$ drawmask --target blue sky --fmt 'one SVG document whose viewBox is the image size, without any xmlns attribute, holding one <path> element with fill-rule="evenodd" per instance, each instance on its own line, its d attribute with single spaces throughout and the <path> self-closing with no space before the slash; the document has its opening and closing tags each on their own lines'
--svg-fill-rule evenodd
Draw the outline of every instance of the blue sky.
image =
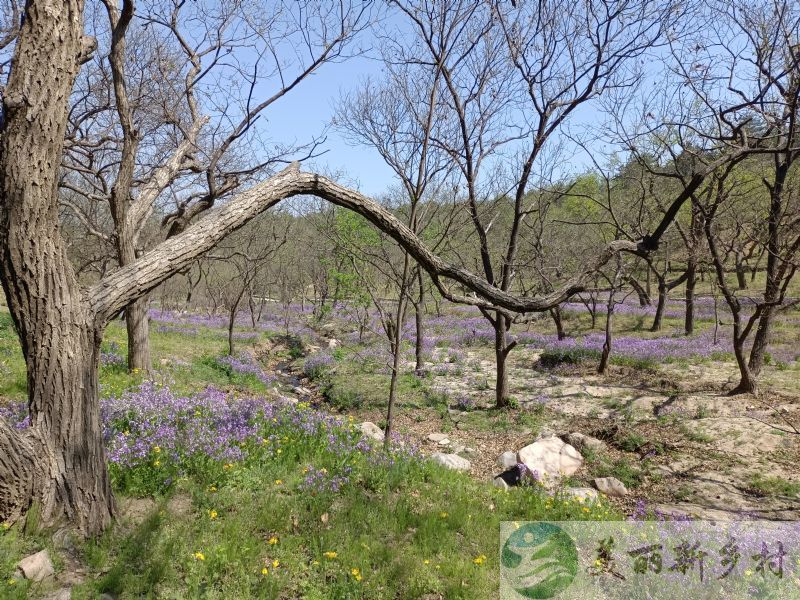
<svg viewBox="0 0 800 600">
<path fill-rule="evenodd" d="M 380 65 L 377 61 L 362 57 L 356 57 L 336 64 L 327 64 L 287 95 L 270 107 L 265 115 L 267 123 L 262 129 L 271 139 L 281 142 L 295 141 L 302 143 L 320 135 L 330 123 L 334 113 L 334 105 L 340 95 L 356 88 L 361 81 L 368 76 L 380 77 Z M 373 196 L 380 195 L 390 187 L 393 181 L 393 174 L 374 150 L 366 147 L 349 145 L 336 130 L 331 128 L 327 130 L 326 140 L 321 149 L 328 151 L 305 168 L 313 166 L 322 171 L 341 172 L 364 193 Z"/>
</svg>

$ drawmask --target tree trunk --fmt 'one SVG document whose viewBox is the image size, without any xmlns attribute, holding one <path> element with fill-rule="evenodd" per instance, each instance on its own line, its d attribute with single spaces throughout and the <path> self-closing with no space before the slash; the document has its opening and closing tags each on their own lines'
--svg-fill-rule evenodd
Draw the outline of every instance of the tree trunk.
<svg viewBox="0 0 800 600">
<path fill-rule="evenodd" d="M 30 428 L 18 431 L 0 422 L 0 521 L 16 521 L 35 503 L 40 507 L 40 524 L 47 526 L 70 520 L 85 534 L 96 535 L 111 522 L 114 508 L 101 431 L 97 377 L 101 336 L 83 288 L 79 286 L 58 227 L 57 176 L 62 157 L 67 104 L 82 53 L 90 51 L 91 43 L 83 38 L 82 2 L 76 0 L 50 4 L 28 2 L 14 53 L 12 72 L 3 96 L 5 120 L 0 131 L 0 278 L 26 361 Z"/>
<path fill-rule="evenodd" d="M 695 289 L 697 274 L 696 263 L 693 259 L 688 261 L 687 266 L 687 274 L 685 292 L 685 318 L 684 323 L 685 335 L 691 335 L 694 331 L 694 311 Z"/>
<path fill-rule="evenodd" d="M 730 395 L 736 395 L 746 393 L 757 394 L 758 390 L 756 377 L 749 367 L 745 353 L 743 339 L 737 339 L 738 337 L 735 333 L 733 342 L 734 352 L 740 373 L 740 381 L 738 385 L 727 394 Z"/>
<path fill-rule="evenodd" d="M 739 290 L 743 290 L 747 289 L 748 285 L 746 274 L 746 268 L 744 264 L 741 260 L 738 254 L 735 257 L 735 271 Z"/>
<path fill-rule="evenodd" d="M 563 340 L 566 338 L 566 334 L 563 325 L 562 315 L 559 307 L 556 307 L 552 309 L 551 308 L 550 313 L 556 327 L 557 335 L 558 340 Z"/>
<path fill-rule="evenodd" d="M 507 357 L 510 349 L 507 338 L 507 323 L 505 317 L 499 313 L 495 313 L 495 343 L 496 365 L 496 390 L 495 399 L 497 408 L 506 407 L 510 405 L 508 388 Z"/>
<path fill-rule="evenodd" d="M 668 290 L 666 282 L 661 278 L 658 283 L 658 297 L 655 315 L 650 331 L 655 332 L 660 331 L 662 327 L 662 322 L 668 295 Z"/>
<path fill-rule="evenodd" d="M 605 337 L 600 362 L 596 371 L 600 374 L 605 374 L 607 370 L 613 343 L 613 326 L 614 304 L 614 288 L 610 292 L 609 301 L 607 307 L 607 313 L 605 327 Z"/>
<path fill-rule="evenodd" d="M 771 306 L 765 308 L 759 318 L 758 326 L 754 337 L 749 359 L 748 364 L 749 369 L 756 378 L 760 373 L 764 364 L 766 351 L 769 345 L 772 326 L 774 320 L 775 308 Z"/>
<path fill-rule="evenodd" d="M 128 340 L 128 368 L 130 372 L 136 370 L 149 373 L 152 368 L 149 339 L 149 322 L 148 311 L 149 297 L 145 295 L 128 305 L 125 312 L 126 325 Z"/>
<path fill-rule="evenodd" d="M 396 326 L 394 334 L 394 338 L 392 351 L 393 355 L 390 382 L 389 396 L 388 400 L 386 426 L 384 432 L 384 448 L 388 450 L 390 446 L 393 427 L 397 387 L 397 382 L 399 370 L 400 350 L 400 332 L 402 328 L 400 326 Z"/>
<path fill-rule="evenodd" d="M 425 360 L 424 353 L 424 338 L 425 334 L 424 327 L 424 310 L 425 296 L 424 292 L 422 270 L 417 269 L 418 296 L 417 301 L 414 307 L 415 311 L 416 340 L 415 347 L 415 370 L 417 374 L 423 373 Z"/>
<path fill-rule="evenodd" d="M 641 284 L 632 277 L 627 280 L 636 293 L 641 307 L 649 306 L 651 303 L 649 292 L 644 289 Z"/>
<path fill-rule="evenodd" d="M 54 314 L 48 319 L 54 327 L 52 339 L 28 349 L 28 365 L 30 427 L 21 431 L 14 430 L 0 421 L 0 520 L 13 522 L 22 515 L 35 503 L 40 507 L 41 526 L 52 526 L 65 522 L 73 523 L 84 533 L 91 536 L 98 534 L 110 523 L 114 513 L 114 504 L 107 469 L 97 394 L 97 372 L 99 357 L 99 337 L 89 325 L 70 323 Z"/>
</svg>

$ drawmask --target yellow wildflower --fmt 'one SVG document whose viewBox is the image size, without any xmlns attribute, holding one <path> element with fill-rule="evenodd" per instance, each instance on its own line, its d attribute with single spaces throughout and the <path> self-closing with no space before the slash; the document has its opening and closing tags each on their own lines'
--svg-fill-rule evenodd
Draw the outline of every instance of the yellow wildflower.
<svg viewBox="0 0 800 600">
<path fill-rule="evenodd" d="M 427 559 L 426 559 L 422 562 L 426 565 L 429 565 L 430 563 L 431 562 Z"/>
<path fill-rule="evenodd" d="M 276 485 L 280 485 L 284 482 L 280 479 L 276 479 L 275 482 Z"/>
<path fill-rule="evenodd" d="M 273 545 L 277 544 L 278 543 L 278 539 L 276 536 L 272 536 L 268 541 L 268 544 Z"/>
<path fill-rule="evenodd" d="M 158 467 L 159 467 L 161 463 L 160 462 L 159 460 L 155 460 L 153 463 L 153 466 Z"/>
<path fill-rule="evenodd" d="M 583 507 L 582 510 L 584 512 L 589 513 L 590 511 L 591 510 L 587 507 Z"/>
<path fill-rule="evenodd" d="M 218 516 L 218 515 L 217 511 L 212 509 L 208 511 L 209 517 L 211 520 L 215 520 Z"/>
<path fill-rule="evenodd" d="M 272 566 L 273 568 L 277 568 L 281 565 L 280 564 L 279 560 L 275 559 L 274 561 L 273 559 Z"/>
<path fill-rule="evenodd" d="M 7 522 L 5 522 L 0 525 L 0 527 L 4 530 L 8 530 L 11 526 L 11 524 Z"/>
<path fill-rule="evenodd" d="M 357 580 L 355 581 L 360 581 L 362 580 L 362 576 L 360 572 L 360 569 L 356 568 L 352 568 L 351 571 L 351 575 Z"/>
<path fill-rule="evenodd" d="M 224 470 L 228 470 L 232 468 L 234 466 L 230 463 L 227 463 L 223 465 Z"/>
<path fill-rule="evenodd" d="M 195 552 L 193 556 L 195 560 L 202 561 L 206 560 L 205 559 L 205 557 L 203 553 L 201 552 Z"/>
<path fill-rule="evenodd" d="M 312 565 L 316 565 L 315 566 L 320 564 L 318 560 L 313 560 L 312 563 Z"/>
<path fill-rule="evenodd" d="M 482 554 L 473 559 L 473 563 L 477 565 L 481 565 L 486 560 L 486 556 Z"/>
<path fill-rule="evenodd" d="M 156 453 L 160 453 L 161 451 L 160 447 L 158 446 L 154 446 L 153 448 L 153 452 Z"/>
<path fill-rule="evenodd" d="M 215 492 L 217 491 L 217 487 L 214 485 L 212 485 L 208 488 L 210 492 Z"/>
<path fill-rule="evenodd" d="M 267 568 L 265 567 L 261 569 L 261 574 L 265 576 L 268 575 L 269 572 Z"/>
<path fill-rule="evenodd" d="M 17 580 L 13 578 L 9 578 L 7 582 L 9 586 L 11 586 L 16 585 L 17 581 Z"/>
<path fill-rule="evenodd" d="M 282 453 L 282 449 L 280 448 L 277 449 L 277 454 L 278 454 Z"/>
<path fill-rule="evenodd" d="M 323 556 L 328 559 L 334 559 L 338 556 L 336 551 L 328 551 L 323 553 Z"/>
<path fill-rule="evenodd" d="M 448 516 L 449 516 L 447 512 L 441 512 L 440 514 L 440 518 L 448 518 Z"/>
</svg>

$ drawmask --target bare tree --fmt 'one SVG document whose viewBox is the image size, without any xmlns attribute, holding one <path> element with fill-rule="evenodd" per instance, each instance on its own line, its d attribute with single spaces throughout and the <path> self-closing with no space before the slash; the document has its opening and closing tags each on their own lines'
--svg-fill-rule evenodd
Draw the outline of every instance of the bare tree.
<svg viewBox="0 0 800 600">
<path fill-rule="evenodd" d="M 294 6 L 247 1 L 201 2 L 193 3 L 147 0 L 137 15 L 134 0 L 102 0 L 105 14 L 91 13 L 88 18 L 101 47 L 78 78 L 70 112 L 62 186 L 62 203 L 84 223 L 87 232 L 112 246 L 120 265 L 128 265 L 163 233 L 151 226 L 150 237 L 144 233 L 156 212 L 168 212 L 163 220 L 166 235 L 175 235 L 202 212 L 289 157 L 313 152 L 314 142 L 306 146 L 269 145 L 253 126 L 264 111 L 325 64 L 341 59 L 354 35 L 368 22 L 366 4 L 321 5 L 302 1 Z M 129 369 L 149 370 L 151 366 L 148 338 L 147 296 L 135 300 L 126 309 Z M 108 223 L 99 223 L 85 207 L 93 203 L 107 204 Z M 224 82 L 234 80 L 245 82 L 241 88 L 229 89 Z"/>
<path fill-rule="evenodd" d="M 645 1 L 618 3 L 600 1 L 578 4 L 556 0 L 536 3 L 394 2 L 409 21 L 419 42 L 408 54 L 408 58 L 442 73 L 449 128 L 434 140 L 458 166 L 465 203 L 475 234 L 480 267 L 487 282 L 507 292 L 518 284 L 520 238 L 526 220 L 537 211 L 535 199 L 528 194 L 532 188 L 546 186 L 541 174 L 541 159 L 572 115 L 581 107 L 607 91 L 628 89 L 638 81 L 634 60 L 659 42 L 675 16 L 672 4 Z M 507 358 L 516 343 L 507 339 L 512 317 L 484 307 L 481 312 L 495 330 L 496 404 L 501 407 L 508 404 Z M 516 160 L 504 180 L 490 175 L 491 165 L 505 148 L 515 148 Z M 505 219 L 500 232 L 498 214 L 507 208 L 510 201 L 510 218 Z M 457 300 L 446 288 L 439 289 L 447 298 Z"/>
</svg>

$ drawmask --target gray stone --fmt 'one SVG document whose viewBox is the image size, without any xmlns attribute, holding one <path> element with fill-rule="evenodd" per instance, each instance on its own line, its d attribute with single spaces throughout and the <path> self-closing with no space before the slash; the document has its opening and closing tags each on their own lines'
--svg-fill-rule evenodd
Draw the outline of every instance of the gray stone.
<svg viewBox="0 0 800 600">
<path fill-rule="evenodd" d="M 627 495 L 628 491 L 623 483 L 619 480 L 613 477 L 604 477 L 602 478 L 595 478 L 593 482 L 596 488 L 602 493 L 608 496 L 617 497 L 621 497 Z"/>
<path fill-rule="evenodd" d="M 498 466 L 504 469 L 509 469 L 513 467 L 517 464 L 517 453 L 510 451 L 506 451 L 501 454 L 497 461 Z"/>
<path fill-rule="evenodd" d="M 455 454 L 459 454 L 463 453 L 467 450 L 466 449 L 463 445 L 459 444 L 456 444 L 452 449 L 452 453 Z"/>
<path fill-rule="evenodd" d="M 434 461 L 450 469 L 462 471 L 467 471 L 471 468 L 471 464 L 469 460 L 455 454 L 447 454 L 438 452 L 431 455 L 430 458 Z"/>
<path fill-rule="evenodd" d="M 42 597 L 42 600 L 71 600 L 71 588 L 66 587 L 50 593 Z"/>
<path fill-rule="evenodd" d="M 604 450 L 606 446 L 604 442 L 596 438 L 577 432 L 573 432 L 566 435 L 564 439 L 567 443 L 580 450 L 589 449 L 596 452 Z"/>
<path fill-rule="evenodd" d="M 53 575 L 54 569 L 47 550 L 43 550 L 39 552 L 24 558 L 17 564 L 17 568 L 23 577 L 31 581 L 39 582 Z"/>
<path fill-rule="evenodd" d="M 448 438 L 447 434 L 441 433 L 432 433 L 427 436 L 428 440 L 432 442 L 439 443 L 443 440 L 447 440 Z"/>
<path fill-rule="evenodd" d="M 592 502 L 598 499 L 598 493 L 595 489 L 583 487 L 577 488 L 566 488 L 564 491 L 565 494 L 574 498 L 577 498 L 583 502 Z"/>
<path fill-rule="evenodd" d="M 558 479 L 562 476 L 568 476 L 574 474 L 581 466 L 583 462 L 583 457 L 574 447 L 566 443 L 557 437 L 550 437 L 538 441 L 523 448 L 518 452 L 518 461 L 524 464 L 530 471 L 535 472 L 542 478 L 552 480 Z"/>
<path fill-rule="evenodd" d="M 371 422 L 364 422 L 359 425 L 360 430 L 364 436 L 377 441 L 384 441 L 384 432 L 375 424 Z"/>
<path fill-rule="evenodd" d="M 501 477 L 498 476 L 493 478 L 493 484 L 494 486 L 504 490 L 509 490 L 510 488 L 509 484 Z"/>
<path fill-rule="evenodd" d="M 477 450 L 473 448 L 469 447 L 464 447 L 463 452 L 469 454 L 477 454 Z"/>
</svg>

